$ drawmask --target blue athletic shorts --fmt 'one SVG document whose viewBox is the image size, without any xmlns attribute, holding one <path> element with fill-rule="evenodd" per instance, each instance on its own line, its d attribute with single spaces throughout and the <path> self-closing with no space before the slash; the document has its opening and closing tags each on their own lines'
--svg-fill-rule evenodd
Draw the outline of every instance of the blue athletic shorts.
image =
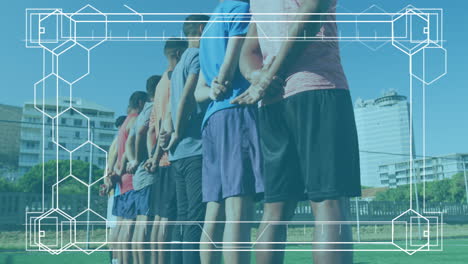
<svg viewBox="0 0 468 264">
<path fill-rule="evenodd" d="M 137 215 L 154 216 L 155 214 L 153 210 L 152 204 L 153 198 L 154 195 L 152 191 L 153 189 L 153 184 L 151 184 L 139 190 L 135 191 L 136 199 L 135 197 L 136 204 L 135 206 Z"/>
<path fill-rule="evenodd" d="M 247 107 L 237 107 L 220 110 L 212 115 L 207 121 L 203 130 L 202 136 L 203 144 L 203 165 L 202 182 L 203 202 L 217 202 L 229 197 L 249 195 L 260 197 L 264 190 L 263 176 L 261 170 L 261 153 L 256 121 L 257 117 L 257 108 L 251 106 Z"/>
<path fill-rule="evenodd" d="M 137 196 L 135 191 L 134 190 L 130 190 L 125 193 L 118 195 L 114 197 L 114 203 L 112 213 L 113 215 L 127 219 L 132 219 L 136 218 L 137 213 L 136 208 L 136 200 Z"/>
</svg>

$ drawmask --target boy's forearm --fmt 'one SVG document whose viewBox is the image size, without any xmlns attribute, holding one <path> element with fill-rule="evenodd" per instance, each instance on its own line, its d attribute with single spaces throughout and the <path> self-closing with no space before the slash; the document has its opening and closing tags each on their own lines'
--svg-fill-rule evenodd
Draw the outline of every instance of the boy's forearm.
<svg viewBox="0 0 468 264">
<path fill-rule="evenodd" d="M 131 161 L 135 159 L 135 155 L 134 153 L 135 149 L 134 144 L 135 138 L 135 134 L 130 133 L 130 128 L 132 128 L 136 120 L 136 118 L 132 118 L 128 123 L 126 128 L 127 130 L 128 135 L 127 139 L 125 143 L 125 151 L 124 156 L 126 159 L 126 161 Z"/>
<path fill-rule="evenodd" d="M 239 64 L 241 73 L 244 77 L 246 79 L 251 82 L 251 73 L 258 70 L 262 68 L 263 64 L 262 60 L 257 54 L 250 51 L 248 52 L 243 52 L 240 58 Z"/>
<path fill-rule="evenodd" d="M 305 0 L 298 12 L 302 14 L 296 15 L 295 19 L 297 22 L 291 24 L 288 31 L 289 37 L 293 39 L 295 38 L 302 37 L 307 24 L 311 24 L 308 21 L 318 20 L 320 16 L 310 14 L 313 13 L 320 13 L 328 4 L 329 0 Z M 269 77 L 275 76 L 282 72 L 287 66 L 287 62 L 294 61 L 301 52 L 305 45 L 298 45 L 298 41 L 284 41 L 275 59 L 268 72 Z M 319 32 L 320 28 L 319 23 L 312 23 L 312 26 L 308 27 L 308 36 L 315 36 Z"/>
<path fill-rule="evenodd" d="M 244 42 L 244 38 L 235 36 L 236 37 L 230 37 L 227 45 L 225 57 L 222 65 L 219 72 L 218 77 L 218 82 L 223 84 L 227 81 L 231 82 L 239 65 L 239 59 L 242 46 Z"/>
<path fill-rule="evenodd" d="M 123 156 L 122 157 L 120 164 L 121 166 L 120 165 L 120 170 L 123 174 L 124 173 L 126 169 L 126 165 L 128 160 L 128 153 L 129 152 L 125 151 Z"/>
<path fill-rule="evenodd" d="M 117 155 L 113 155 L 113 156 L 109 158 L 108 167 L 109 168 L 114 168 L 115 166 L 116 160 L 117 162 Z"/>
<path fill-rule="evenodd" d="M 250 81 L 250 74 L 258 69 L 262 68 L 262 58 L 261 51 L 259 45 L 257 35 L 258 37 L 255 23 L 251 23 L 249 27 L 249 31 L 248 32 L 247 37 L 241 50 L 239 61 L 239 66 L 241 73 L 246 79 Z"/>
<path fill-rule="evenodd" d="M 137 162 L 137 164 L 141 162 L 143 159 L 142 150 L 144 150 L 144 147 L 146 142 L 146 138 L 145 138 L 147 130 L 145 129 L 147 128 L 140 128 L 140 129 L 137 134 L 136 132 L 135 147 L 135 159 Z"/>
<path fill-rule="evenodd" d="M 135 135 L 133 134 L 134 135 L 129 135 L 126 142 L 125 155 L 128 160 L 131 161 L 135 160 L 135 144 L 134 146 L 135 139 Z"/>
<path fill-rule="evenodd" d="M 176 122 L 174 126 L 174 131 L 176 131 L 179 135 L 183 134 L 184 128 L 185 128 L 189 118 L 190 114 L 194 109 L 195 103 L 195 99 L 193 98 L 186 98 L 182 100 L 181 99 L 178 109 L 176 117 Z"/>
<path fill-rule="evenodd" d="M 197 102 L 202 102 L 206 101 L 210 99 L 210 88 L 207 84 L 203 74 L 201 73 L 200 73 L 195 92 L 195 98 Z"/>
<path fill-rule="evenodd" d="M 109 149 L 108 162 L 108 168 L 114 168 L 116 160 L 117 160 L 117 153 L 116 140 L 114 139 Z"/>
<path fill-rule="evenodd" d="M 168 102 L 166 114 L 163 119 L 161 123 L 161 129 L 163 129 L 167 132 L 172 132 L 174 129 L 174 125 L 172 119 L 172 108 L 171 101 Z"/>
<path fill-rule="evenodd" d="M 164 153 L 164 150 L 158 145 L 160 144 L 157 144 L 154 154 L 152 158 L 154 159 L 156 164 L 159 164 L 159 162 L 162 157 Z"/>
<path fill-rule="evenodd" d="M 178 135 L 182 135 L 187 123 L 191 113 L 195 108 L 196 104 L 194 96 L 194 92 L 198 81 L 198 74 L 192 74 L 188 76 L 184 89 L 184 90 L 179 103 L 176 116 L 176 120 L 174 126 L 174 131 L 178 133 Z"/>
<path fill-rule="evenodd" d="M 195 98 L 197 102 L 204 102 L 210 99 L 210 87 L 209 87 L 205 84 L 200 85 L 202 86 L 197 87 L 196 93 L 195 94 Z"/>
<path fill-rule="evenodd" d="M 154 147 L 156 142 L 155 142 L 154 138 L 155 130 L 155 126 L 151 126 L 148 130 L 147 132 L 146 139 L 146 148 L 148 153 L 148 157 L 151 157 L 152 151 L 152 150 Z"/>
</svg>

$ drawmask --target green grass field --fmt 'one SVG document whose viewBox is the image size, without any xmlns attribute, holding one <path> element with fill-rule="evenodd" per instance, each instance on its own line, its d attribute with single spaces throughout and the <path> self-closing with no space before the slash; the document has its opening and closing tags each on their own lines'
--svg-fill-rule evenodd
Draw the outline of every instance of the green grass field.
<svg viewBox="0 0 468 264">
<path fill-rule="evenodd" d="M 398 264 L 402 263 L 417 264 L 459 264 L 466 263 L 468 256 L 468 239 L 450 239 L 444 241 L 444 250 L 431 252 L 416 252 L 414 255 L 410 256 L 403 252 L 356 252 L 354 256 L 355 264 Z M 5 251 L 0 253 L 0 263 L 5 264 L 60 264 L 64 263 L 71 264 L 96 264 L 100 263 L 107 264 L 109 259 L 109 252 L 97 252 L 90 255 L 89 256 L 83 253 L 75 253 L 65 252 L 56 256 L 40 252 L 12 252 Z M 311 258 L 311 252 L 287 252 L 285 264 L 308 263 L 312 263 Z M 255 263 L 253 259 L 252 263 Z"/>
<path fill-rule="evenodd" d="M 360 227 L 360 237 L 362 242 L 391 241 L 392 237 L 392 230 L 391 225 L 366 225 Z M 11 250 L 21 250 L 25 248 L 25 235 L 24 231 L 2 231 L 0 234 L 0 251 Z M 308 242 L 311 238 L 315 227 L 308 226 L 306 227 L 292 227 L 288 228 L 288 242 Z M 443 233 L 444 239 L 461 239 L 468 238 L 468 225 L 443 225 Z M 92 228 L 90 234 L 90 241 L 105 241 L 105 230 L 101 228 Z M 400 230 L 395 227 L 395 233 L 394 238 L 397 240 L 401 240 L 405 238 L 406 234 L 406 230 Z M 86 241 L 86 234 L 85 230 L 77 230 L 75 237 L 76 241 Z M 257 229 L 253 227 L 252 232 L 252 241 L 255 241 Z M 49 231 L 48 233 L 53 242 L 56 236 L 54 231 Z M 357 230 L 355 226 L 353 226 L 353 238 L 357 240 Z M 434 235 L 437 231 L 434 226 L 431 226 L 431 233 Z"/>
<path fill-rule="evenodd" d="M 467 263 L 468 255 L 468 225 L 444 225 L 444 236 L 443 251 L 417 252 L 411 256 L 401 251 L 386 252 L 382 251 L 367 252 L 359 251 L 355 252 L 354 257 L 355 264 L 391 264 L 395 263 L 426 264 L 442 263 L 445 264 L 456 264 Z M 84 253 L 80 252 L 65 252 L 56 256 L 45 252 L 24 252 L 25 240 L 25 236 L 24 231 L 4 231 L 0 233 L 0 264 L 60 264 L 64 263 L 71 264 L 88 264 L 100 263 L 107 264 L 109 261 L 109 252 L 96 252 L 88 256 Z M 391 241 L 391 226 L 361 226 L 360 233 L 362 241 Z M 288 241 L 301 242 L 306 242 L 311 236 L 313 231 L 313 227 L 305 227 L 303 228 L 290 228 L 288 234 Z M 286 252 L 285 264 L 302 263 L 312 263 L 311 258 L 313 252 L 299 252 Z M 397 248 L 392 245 L 375 246 L 365 245 L 360 245 L 353 247 L 356 249 L 387 249 L 396 250 Z M 93 229 L 91 236 L 91 240 L 102 241 L 105 231 L 102 229 Z M 303 245 L 301 246 L 290 246 L 289 249 L 307 249 L 308 246 Z M 77 233 L 77 237 L 82 237 L 86 234 L 82 230 Z M 353 227 L 354 238 L 356 238 L 356 229 Z M 255 237 L 256 229 L 253 229 L 252 236 Z M 254 256 L 251 263 L 255 263 Z"/>
</svg>

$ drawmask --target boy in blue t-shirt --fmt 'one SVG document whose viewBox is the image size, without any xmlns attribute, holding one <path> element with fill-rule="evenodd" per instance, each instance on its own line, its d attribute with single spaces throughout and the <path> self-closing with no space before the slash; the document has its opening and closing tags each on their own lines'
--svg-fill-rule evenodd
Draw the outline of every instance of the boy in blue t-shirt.
<svg viewBox="0 0 468 264">
<path fill-rule="evenodd" d="M 243 42 L 243 37 L 247 32 L 250 20 L 248 1 L 231 0 L 220 1 L 205 29 L 200 45 L 200 62 L 201 72 L 195 96 L 199 103 L 209 101 L 209 106 L 203 119 L 202 130 L 203 152 L 203 179 L 202 183 L 203 201 L 207 203 L 207 210 L 205 218 L 204 229 L 206 236 L 202 236 L 202 242 L 209 242 L 211 238 L 216 242 L 223 240 L 225 247 L 239 247 L 241 242 L 250 242 L 250 225 L 240 221 L 253 221 L 254 206 L 257 194 L 263 193 L 263 180 L 260 167 L 261 161 L 259 142 L 256 124 L 257 114 L 257 107 L 234 105 L 229 102 L 249 88 L 249 82 L 240 74 L 238 62 Z M 250 255 L 248 251 L 224 251 L 224 263 L 249 263 Z M 201 258 L 203 263 L 219 263 L 220 255 L 212 251 L 213 245 L 209 243 L 202 243 L 202 249 Z M 222 224 L 214 222 L 222 220 L 226 218 L 223 237 Z"/>
</svg>

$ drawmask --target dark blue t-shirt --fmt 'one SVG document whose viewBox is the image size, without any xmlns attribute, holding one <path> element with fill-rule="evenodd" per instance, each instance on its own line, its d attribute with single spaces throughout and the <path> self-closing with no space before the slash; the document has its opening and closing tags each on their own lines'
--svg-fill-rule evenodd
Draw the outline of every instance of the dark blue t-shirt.
<svg viewBox="0 0 468 264">
<path fill-rule="evenodd" d="M 229 37 L 243 35 L 247 33 L 250 20 L 249 8 L 249 4 L 242 1 L 228 0 L 218 4 L 203 32 L 203 37 L 200 44 L 200 53 L 199 58 L 201 71 L 205 79 L 208 86 L 211 86 L 212 80 L 217 77 L 224 60 L 229 39 Z M 203 125 L 211 115 L 217 111 L 232 107 L 237 107 L 229 102 L 247 89 L 249 85 L 248 81 L 243 77 L 237 68 L 233 79 L 231 89 L 226 95 L 224 100 L 218 101 L 212 101 L 209 105 L 203 120 Z M 225 21 L 223 22 L 214 22 L 216 21 Z"/>
</svg>

